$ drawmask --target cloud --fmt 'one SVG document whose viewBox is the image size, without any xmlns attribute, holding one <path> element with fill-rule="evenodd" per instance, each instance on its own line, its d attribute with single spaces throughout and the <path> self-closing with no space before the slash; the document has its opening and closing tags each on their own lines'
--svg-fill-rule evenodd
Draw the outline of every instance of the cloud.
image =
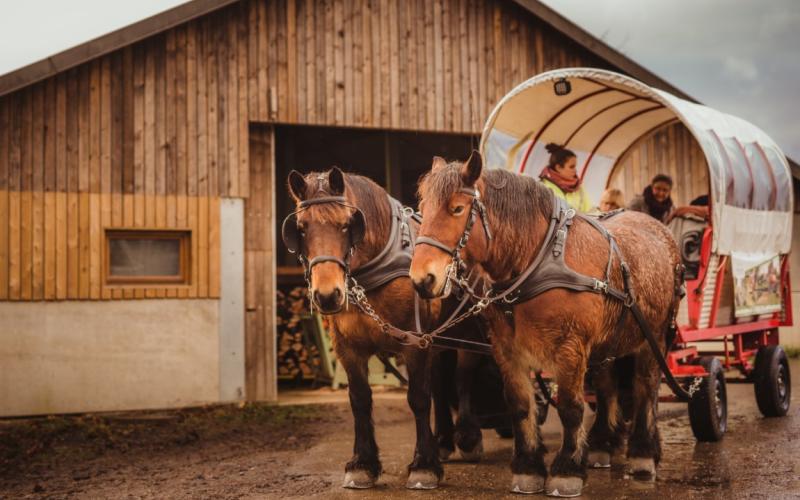
<svg viewBox="0 0 800 500">
<path fill-rule="evenodd" d="M 755 65 L 752 61 L 742 58 L 734 56 L 727 56 L 724 61 L 723 66 L 725 73 L 732 78 L 748 81 L 755 81 L 758 77 L 759 72 Z"/>
<path fill-rule="evenodd" d="M 612 46 L 618 46 L 627 37 L 624 49 L 626 55 L 700 101 L 723 112 L 738 116 L 759 126 L 777 142 L 791 158 L 800 161 L 800 104 L 797 99 L 800 82 L 800 59 L 797 52 L 800 42 L 800 0 L 772 0 L 768 2 L 720 0 L 674 0 L 666 2 L 632 0 L 598 0 L 587 10 L 585 0 L 543 0 L 563 15 L 595 35 L 605 33 L 605 40 Z"/>
</svg>

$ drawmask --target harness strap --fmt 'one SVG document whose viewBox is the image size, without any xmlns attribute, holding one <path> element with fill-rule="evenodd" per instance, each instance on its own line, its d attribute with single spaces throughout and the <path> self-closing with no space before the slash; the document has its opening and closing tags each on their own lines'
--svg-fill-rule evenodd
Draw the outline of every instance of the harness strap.
<svg viewBox="0 0 800 500">
<path fill-rule="evenodd" d="M 683 388 L 677 381 L 672 374 L 667 364 L 666 360 L 645 319 L 640 309 L 635 302 L 629 307 L 638 323 L 642 332 L 652 351 L 656 359 L 668 385 L 677 398 L 683 402 L 687 402 L 692 399 L 692 395 Z"/>
<path fill-rule="evenodd" d="M 320 255 L 313 258 L 308 264 L 308 268 L 309 272 L 315 265 L 320 264 L 326 262 L 334 262 L 346 270 L 349 268 L 348 264 L 342 259 L 338 257 L 329 255 Z"/>
<path fill-rule="evenodd" d="M 517 290 L 538 267 L 542 260 L 543 260 L 548 249 L 549 243 L 562 216 L 562 203 L 558 197 L 553 196 L 553 208 L 548 229 L 539 252 L 529 267 L 505 290 L 497 296 L 495 300 L 500 300 L 504 299 Z"/>
<path fill-rule="evenodd" d="M 426 244 L 432 246 L 441 250 L 450 255 L 454 254 L 455 249 L 448 246 L 433 238 L 428 237 L 424 236 L 420 236 L 416 238 L 415 245 Z"/>
<path fill-rule="evenodd" d="M 297 207 L 301 209 L 310 206 L 318 204 L 333 203 L 348 205 L 346 197 L 342 196 L 327 196 L 325 197 L 320 197 L 301 201 Z"/>
</svg>

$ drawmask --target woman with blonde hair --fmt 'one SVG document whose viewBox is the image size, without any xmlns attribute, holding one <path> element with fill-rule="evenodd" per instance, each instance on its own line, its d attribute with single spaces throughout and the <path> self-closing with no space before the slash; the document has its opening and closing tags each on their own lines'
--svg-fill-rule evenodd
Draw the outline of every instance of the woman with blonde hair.
<svg viewBox="0 0 800 500">
<path fill-rule="evenodd" d="M 601 212 L 607 212 L 625 207 L 624 197 L 622 191 L 616 188 L 607 188 L 601 196 L 598 207 Z"/>
</svg>

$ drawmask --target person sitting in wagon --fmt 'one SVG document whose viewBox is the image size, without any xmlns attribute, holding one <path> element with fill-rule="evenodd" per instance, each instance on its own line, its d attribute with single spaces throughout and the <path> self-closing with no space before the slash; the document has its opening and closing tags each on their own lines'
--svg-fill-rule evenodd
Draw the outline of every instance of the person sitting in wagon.
<svg viewBox="0 0 800 500">
<path fill-rule="evenodd" d="M 693 216 L 707 221 L 710 215 L 709 204 L 709 198 L 707 194 L 696 197 L 690 203 L 690 205 L 676 208 L 669 216 L 667 223 L 668 224 L 674 217 Z"/>
<path fill-rule="evenodd" d="M 581 180 L 577 175 L 576 164 L 576 155 L 572 151 L 554 143 L 546 144 L 546 149 L 550 156 L 548 164 L 542 171 L 540 175 L 541 182 L 552 191 L 556 196 L 565 200 L 571 207 L 580 212 L 586 213 L 592 209 L 592 204 L 583 188 Z"/>
<path fill-rule="evenodd" d="M 671 177 L 665 174 L 657 174 L 653 178 L 650 184 L 644 190 L 642 194 L 634 197 L 628 205 L 627 209 L 646 213 L 664 223 L 670 220 L 674 205 L 670 195 L 673 186 L 673 182 Z"/>
<path fill-rule="evenodd" d="M 608 212 L 622 208 L 625 206 L 624 197 L 622 191 L 617 188 L 608 188 L 602 194 L 599 202 L 598 209 L 601 212 Z"/>
</svg>

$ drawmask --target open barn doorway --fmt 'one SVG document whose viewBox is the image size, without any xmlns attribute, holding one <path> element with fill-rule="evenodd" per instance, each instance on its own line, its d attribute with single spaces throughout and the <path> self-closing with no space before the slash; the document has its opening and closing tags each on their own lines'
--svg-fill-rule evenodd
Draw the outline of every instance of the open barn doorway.
<svg viewBox="0 0 800 500">
<path fill-rule="evenodd" d="M 337 166 L 346 172 L 364 175 L 369 177 L 406 205 L 417 208 L 416 189 L 419 178 L 430 168 L 432 157 L 437 155 L 449 159 L 465 159 L 477 145 L 477 137 L 470 135 L 428 133 L 303 126 L 280 126 L 275 128 L 275 234 L 280 235 L 280 223 L 287 214 L 294 210 L 294 203 L 286 187 L 286 179 L 292 168 L 304 173 L 315 171 L 325 171 L 332 166 Z M 279 387 L 279 399 L 297 390 L 339 385 L 342 373 L 337 376 L 328 341 L 324 318 L 310 315 L 302 271 L 295 257 L 287 251 L 278 237 L 276 243 L 277 284 L 276 289 L 276 359 Z"/>
</svg>

